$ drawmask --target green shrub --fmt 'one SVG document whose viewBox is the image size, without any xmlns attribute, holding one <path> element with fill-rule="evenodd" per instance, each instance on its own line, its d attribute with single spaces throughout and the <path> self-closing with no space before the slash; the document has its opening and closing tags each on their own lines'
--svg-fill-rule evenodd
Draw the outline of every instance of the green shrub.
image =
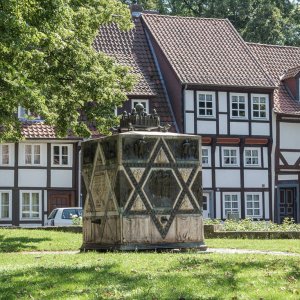
<svg viewBox="0 0 300 300">
<path fill-rule="evenodd" d="M 256 221 L 249 219 L 242 219 L 237 221 L 235 220 L 227 220 L 223 221 L 218 219 L 211 220 L 211 219 L 204 221 L 204 224 L 210 224 L 208 225 L 217 224 L 223 224 L 223 229 L 221 230 L 228 231 L 282 231 L 286 232 L 291 231 L 300 231 L 300 224 L 295 223 L 293 218 L 285 218 L 282 224 L 277 224 L 270 221 Z"/>
</svg>

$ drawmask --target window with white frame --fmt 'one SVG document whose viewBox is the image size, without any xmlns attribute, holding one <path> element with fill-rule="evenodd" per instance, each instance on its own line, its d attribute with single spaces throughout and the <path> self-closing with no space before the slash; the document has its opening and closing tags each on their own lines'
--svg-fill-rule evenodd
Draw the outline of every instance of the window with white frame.
<svg viewBox="0 0 300 300">
<path fill-rule="evenodd" d="M 228 216 L 228 214 L 236 214 L 240 215 L 240 194 L 238 193 L 224 193 L 223 196 L 223 205 L 224 217 L 227 218 Z"/>
<path fill-rule="evenodd" d="M 255 119 L 263 119 L 267 120 L 268 118 L 268 110 L 269 104 L 268 95 L 262 95 L 254 94 L 251 96 L 252 106 L 252 118 Z"/>
<path fill-rule="evenodd" d="M 4 166 L 6 165 L 10 165 L 10 148 L 9 144 L 0 144 L 0 165 Z"/>
<path fill-rule="evenodd" d="M 36 144 L 25 144 L 24 148 L 25 150 L 25 165 L 40 165 L 41 163 L 41 146 Z"/>
<path fill-rule="evenodd" d="M 231 97 L 231 116 L 232 118 L 236 118 L 247 119 L 248 110 L 247 107 L 247 94 L 233 94 L 232 92 Z"/>
<path fill-rule="evenodd" d="M 261 194 L 262 193 L 246 193 L 246 217 L 253 218 L 261 218 L 262 216 Z"/>
<path fill-rule="evenodd" d="M 136 105 L 140 103 L 141 104 L 144 106 L 144 111 L 147 113 L 149 113 L 149 100 L 147 99 L 132 99 L 132 109 L 136 107 Z"/>
<path fill-rule="evenodd" d="M 29 120 L 27 119 L 34 120 L 41 120 L 40 116 L 31 112 L 30 110 L 20 106 L 18 108 L 18 118 L 20 119 Z"/>
<path fill-rule="evenodd" d="M 208 147 L 202 147 L 202 166 L 210 166 L 210 148 Z"/>
<path fill-rule="evenodd" d="M 70 166 L 71 164 L 71 149 L 69 145 L 52 145 L 52 166 Z"/>
<path fill-rule="evenodd" d="M 239 166 L 239 148 L 227 147 L 229 148 L 222 148 L 222 156 L 223 166 Z"/>
<path fill-rule="evenodd" d="M 0 189 L 0 220 L 10 220 L 11 218 L 11 191 L 1 191 Z"/>
<path fill-rule="evenodd" d="M 41 205 L 42 201 L 41 196 L 41 192 L 39 191 L 20 191 L 20 219 L 23 220 L 27 220 L 25 219 L 32 220 L 40 220 L 41 218 Z"/>
<path fill-rule="evenodd" d="M 244 162 L 245 166 L 249 166 L 251 167 L 260 166 L 261 162 L 261 158 L 260 157 L 261 153 L 260 148 L 245 148 L 244 151 Z"/>
<path fill-rule="evenodd" d="M 197 92 L 197 103 L 198 113 L 198 117 L 215 117 L 215 93 L 213 92 L 204 92 L 201 91 Z"/>
</svg>

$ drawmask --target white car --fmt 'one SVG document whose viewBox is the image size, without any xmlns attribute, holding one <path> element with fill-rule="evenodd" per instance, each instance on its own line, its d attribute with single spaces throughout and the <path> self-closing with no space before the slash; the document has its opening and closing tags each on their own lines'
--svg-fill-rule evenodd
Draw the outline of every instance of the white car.
<svg viewBox="0 0 300 300">
<path fill-rule="evenodd" d="M 69 207 L 65 208 L 57 208 L 52 211 L 48 217 L 47 221 L 45 223 L 46 226 L 69 226 L 73 225 L 72 219 L 76 216 L 78 217 L 82 217 L 82 211 L 83 211 L 81 207 Z"/>
</svg>

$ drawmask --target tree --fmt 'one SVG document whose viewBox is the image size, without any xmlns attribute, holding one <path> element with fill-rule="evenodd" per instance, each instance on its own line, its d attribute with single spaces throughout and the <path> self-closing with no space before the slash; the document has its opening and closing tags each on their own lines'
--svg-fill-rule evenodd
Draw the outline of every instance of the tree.
<svg viewBox="0 0 300 300">
<path fill-rule="evenodd" d="M 74 135 L 86 137 L 90 135 L 87 123 L 91 122 L 102 132 L 106 132 L 116 121 L 113 111 L 115 106 L 121 105 L 126 99 L 126 92 L 132 88 L 134 80 L 127 67 L 118 65 L 114 60 L 101 53 L 97 53 L 92 46 L 94 40 L 100 26 L 115 22 L 124 30 L 132 27 L 130 13 L 127 6 L 116 0 L 0 0 L 0 123 L 2 127 L 0 134 L 0 141 L 20 139 L 20 123 L 16 116 L 17 108 L 21 106 L 43 117 L 46 123 L 55 126 L 58 136 L 65 136 L 70 129 Z M 79 120 L 82 113 L 88 122 Z"/>
</svg>

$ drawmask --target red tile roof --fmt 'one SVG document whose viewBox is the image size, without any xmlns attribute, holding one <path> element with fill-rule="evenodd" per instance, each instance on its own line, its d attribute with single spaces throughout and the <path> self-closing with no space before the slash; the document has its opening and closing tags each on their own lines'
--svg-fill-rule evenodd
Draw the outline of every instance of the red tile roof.
<svg viewBox="0 0 300 300">
<path fill-rule="evenodd" d="M 171 16 L 166 16 L 151 14 L 142 14 L 142 19 L 154 39 L 162 50 L 182 83 L 192 84 L 222 86 L 264 87 L 273 87 L 274 83 L 267 73 L 263 69 L 232 25 L 227 19 L 213 19 Z"/>
<path fill-rule="evenodd" d="M 56 134 L 55 129 L 54 127 L 46 124 L 40 121 L 26 121 L 22 122 L 22 130 L 21 132 L 23 136 L 27 139 L 59 139 Z M 73 136 L 70 134 L 64 139 L 73 140 L 77 140 L 81 139 L 81 138 Z"/>
<path fill-rule="evenodd" d="M 101 51 L 115 58 L 118 63 L 132 67 L 132 72 L 138 76 L 138 82 L 134 88 L 134 90 L 127 95 L 132 98 L 141 96 L 150 98 L 151 107 L 155 107 L 163 122 L 173 122 L 171 113 L 156 66 L 150 50 L 144 30 L 140 19 L 138 18 L 134 20 L 135 25 L 133 29 L 129 31 L 121 31 L 116 24 L 101 27 L 99 33 L 94 42 L 94 46 L 97 51 Z"/>
<path fill-rule="evenodd" d="M 278 87 L 274 93 L 274 111 L 283 114 L 300 115 L 300 105 L 290 94 L 286 89 L 284 85 L 281 81 L 282 76 L 290 69 L 300 66 L 300 47 L 280 46 L 260 44 L 248 43 L 248 45 L 251 50 L 265 69 L 276 83 Z"/>
<path fill-rule="evenodd" d="M 287 70 L 281 79 L 282 80 L 283 80 L 295 77 L 300 73 L 300 66 L 296 66 L 298 67 L 291 68 Z"/>
</svg>

